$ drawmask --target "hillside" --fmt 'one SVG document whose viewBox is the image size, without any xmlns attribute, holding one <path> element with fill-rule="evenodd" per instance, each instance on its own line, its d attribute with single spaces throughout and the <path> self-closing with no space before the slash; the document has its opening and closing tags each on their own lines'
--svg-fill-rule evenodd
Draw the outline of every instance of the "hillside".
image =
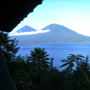
<svg viewBox="0 0 90 90">
<path fill-rule="evenodd" d="M 29 35 L 15 36 L 14 36 L 18 41 L 19 39 L 19 44 L 38 44 L 43 43 L 41 44 L 48 43 L 89 43 L 90 41 L 90 37 L 89 37 L 79 34 L 72 30 L 64 26 L 56 24 L 51 24 L 47 26 L 42 29 L 43 31 L 48 30 L 50 30 L 48 32 L 44 33 Z"/>
<path fill-rule="evenodd" d="M 17 33 L 26 32 L 37 31 L 35 29 L 31 27 L 26 25 L 27 26 L 25 26 L 20 29 L 16 31 Z"/>
<path fill-rule="evenodd" d="M 10 36 L 21 35 L 34 32 L 37 31 L 35 29 L 27 25 L 18 30 L 10 32 L 9 34 Z"/>
</svg>

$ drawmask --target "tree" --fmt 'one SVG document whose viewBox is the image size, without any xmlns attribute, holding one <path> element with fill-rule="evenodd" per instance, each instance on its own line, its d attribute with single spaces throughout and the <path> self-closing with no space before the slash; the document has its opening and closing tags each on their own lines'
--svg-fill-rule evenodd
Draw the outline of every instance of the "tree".
<svg viewBox="0 0 90 90">
<path fill-rule="evenodd" d="M 33 52 L 32 50 L 31 53 L 29 57 L 28 56 L 28 61 L 32 63 L 34 66 L 34 68 L 38 69 L 40 71 L 48 71 L 50 67 L 49 68 L 50 61 L 49 63 L 50 58 L 48 58 L 49 55 L 47 53 L 43 47 L 43 49 L 41 48 L 35 48 Z"/>
<path fill-rule="evenodd" d="M 85 90 L 89 90 L 90 88 L 90 81 L 89 76 L 90 74 L 89 69 L 90 71 L 90 66 L 88 62 L 89 58 L 88 56 L 86 57 L 83 56 L 79 54 L 76 55 L 70 54 L 70 56 L 68 56 L 68 58 L 64 60 L 62 60 L 62 62 L 66 62 L 59 67 L 63 67 L 67 66 L 65 70 L 65 71 L 70 72 L 74 71 L 72 72 L 74 73 L 71 73 L 73 77 L 72 80 L 73 78 L 74 82 L 72 82 L 74 86 L 72 87 L 76 87 L 73 89 L 77 90 L 75 89 L 82 90 L 80 89 Z M 66 73 L 66 77 L 68 75 L 70 75 Z"/>
<path fill-rule="evenodd" d="M 32 84 L 40 84 L 45 81 L 46 77 L 46 71 L 47 73 L 50 69 L 50 61 L 48 60 L 50 60 L 49 56 L 45 50 L 44 48 L 36 48 L 32 51 L 31 52 L 30 56 L 28 56 L 28 60 L 30 67 L 31 74 L 31 78 Z"/>
<path fill-rule="evenodd" d="M 83 71 L 88 72 L 90 71 L 90 67 L 89 60 L 89 56 L 86 56 L 84 60 L 79 64 L 79 67 L 75 68 L 78 70 L 82 69 Z"/>
<path fill-rule="evenodd" d="M 13 57 L 14 59 L 14 56 L 18 49 L 16 46 L 17 44 L 16 45 L 16 40 L 12 40 L 9 38 L 7 33 L 1 32 L 0 33 L 0 89 L 3 90 L 16 90 L 16 89 L 15 85 L 11 79 L 10 75 L 9 74 L 8 67 L 7 69 L 6 60 L 7 62 L 10 61 Z"/>
<path fill-rule="evenodd" d="M 68 59 L 61 60 L 61 62 L 66 62 L 64 64 L 59 67 L 63 67 L 67 66 L 65 70 L 65 71 L 70 72 L 74 71 L 73 70 L 73 66 L 75 69 L 75 65 L 76 67 L 80 67 L 81 62 L 83 62 L 85 57 L 79 54 L 75 55 L 74 54 L 70 54 L 67 58 Z"/>
<path fill-rule="evenodd" d="M 17 52 L 19 48 L 17 47 L 18 41 L 15 40 L 17 39 L 10 39 L 10 37 L 8 37 L 8 34 L 3 32 L 0 32 L 0 50 L 2 51 L 3 55 L 4 56 L 6 57 L 4 57 L 6 61 L 11 61 L 11 59 L 14 59 L 15 55 Z"/>
<path fill-rule="evenodd" d="M 75 71 L 75 75 L 79 76 L 84 81 L 84 83 L 87 83 L 87 86 L 88 86 L 88 83 L 90 85 L 89 83 L 90 83 L 90 78 L 89 78 L 89 75 L 90 75 L 89 73 L 90 73 L 90 64 L 89 64 L 89 56 L 86 56 L 85 59 L 79 65 L 78 67 L 77 66 Z M 79 75 L 80 75 L 80 76 Z M 79 79 L 78 79 L 79 80 Z M 81 81 L 82 82 L 82 81 Z M 84 85 L 85 85 L 85 84 Z"/>
</svg>

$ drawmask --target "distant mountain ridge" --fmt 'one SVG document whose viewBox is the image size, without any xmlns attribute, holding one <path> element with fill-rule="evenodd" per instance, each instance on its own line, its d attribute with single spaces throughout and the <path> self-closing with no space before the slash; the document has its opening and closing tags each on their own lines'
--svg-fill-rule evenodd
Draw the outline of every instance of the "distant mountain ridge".
<svg viewBox="0 0 90 90">
<path fill-rule="evenodd" d="M 28 32 L 37 31 L 35 29 L 31 27 L 26 25 L 27 26 L 25 26 L 15 32 L 19 33 L 24 32 Z"/>
<path fill-rule="evenodd" d="M 14 30 L 9 33 L 9 37 L 10 36 L 23 35 L 27 35 L 30 34 L 28 35 L 33 34 L 31 33 L 38 31 L 32 27 L 31 27 L 27 25 L 25 26 L 18 30 Z"/>
<path fill-rule="evenodd" d="M 49 29 L 53 30 L 58 29 L 56 30 L 60 29 L 63 29 L 68 28 L 62 25 L 56 24 L 51 24 L 49 25 L 48 25 L 41 30 Z"/>
<path fill-rule="evenodd" d="M 49 31 L 45 33 L 36 34 L 30 35 L 15 36 L 14 36 L 19 42 L 19 44 L 39 44 L 43 43 L 41 44 L 50 43 L 90 43 L 90 37 L 79 34 L 72 30 L 64 26 L 56 24 L 51 24 L 47 26 L 42 29 L 44 31 L 48 29 Z"/>
</svg>

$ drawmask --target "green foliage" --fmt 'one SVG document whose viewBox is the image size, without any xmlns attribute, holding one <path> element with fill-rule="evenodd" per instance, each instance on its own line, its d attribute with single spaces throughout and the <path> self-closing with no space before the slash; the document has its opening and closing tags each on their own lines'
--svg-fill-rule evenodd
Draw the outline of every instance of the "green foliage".
<svg viewBox="0 0 90 90">
<path fill-rule="evenodd" d="M 25 58 L 26 57 L 19 56 L 15 56 L 16 53 L 18 49 L 16 40 L 11 40 L 8 36 L 7 34 L 1 32 L 0 35 L 1 36 L 0 43 L 1 48 L 0 48 L 3 52 L 5 56 L 7 59 L 7 64 L 12 78 L 16 85 L 17 89 L 18 90 L 90 90 L 90 71 L 89 56 L 86 57 L 82 55 L 78 54 L 77 55 L 71 54 L 67 57 L 68 58 L 60 61 L 65 63 L 61 65 L 60 68 L 65 67 L 64 71 L 60 71 L 53 67 L 53 62 L 54 58 L 50 58 L 48 54 L 47 53 L 44 48 L 35 48 L 32 52 L 31 50 L 30 55 Z"/>
<path fill-rule="evenodd" d="M 29 57 L 28 55 L 28 60 L 27 61 L 29 65 L 31 74 L 31 80 L 33 85 L 39 85 L 44 82 L 45 82 L 46 78 L 47 80 L 46 76 L 47 78 L 47 73 L 50 69 L 50 60 L 49 56 L 45 50 L 44 48 L 36 48 L 32 51 L 31 52 Z"/>
<path fill-rule="evenodd" d="M 11 59 L 14 59 L 15 55 L 16 54 L 18 50 L 17 43 L 18 43 L 15 39 L 11 39 L 9 38 L 7 33 L 1 32 L 0 33 L 0 50 L 2 51 L 3 55 L 4 56 L 6 57 L 4 57 L 6 61 L 11 61 Z"/>
<path fill-rule="evenodd" d="M 49 68 L 50 61 L 49 63 L 50 58 L 47 57 L 49 56 L 45 50 L 46 49 L 39 48 L 35 48 L 33 52 L 32 50 L 31 53 L 29 57 L 28 56 L 28 61 L 31 62 L 34 67 L 34 69 L 36 69 L 38 71 L 44 71 L 42 72 L 48 71 L 50 67 Z"/>
<path fill-rule="evenodd" d="M 65 71 L 70 72 L 74 71 L 73 70 L 73 66 L 75 68 L 80 67 L 80 65 L 83 61 L 84 62 L 85 57 L 79 54 L 75 55 L 73 54 L 71 54 L 67 57 L 68 58 L 60 61 L 65 63 L 63 64 L 59 67 L 63 67 L 67 66 L 65 70 Z"/>
<path fill-rule="evenodd" d="M 16 40 L 12 40 L 9 38 L 7 33 L 3 32 L 0 31 L 0 89 L 3 90 L 13 90 L 11 89 L 16 90 L 16 88 L 12 80 L 11 79 L 8 69 L 7 65 L 5 65 L 9 63 L 8 62 L 12 61 L 15 57 L 15 55 L 18 50 L 17 46 L 16 48 L 17 43 Z"/>
<path fill-rule="evenodd" d="M 29 67 L 27 62 L 25 62 L 24 58 L 20 56 L 17 56 L 15 60 L 8 63 L 8 67 L 13 80 L 15 82 L 17 89 L 18 90 L 30 90 L 32 84 L 31 81 L 30 77 L 30 73 L 29 68 L 31 67 Z"/>
<path fill-rule="evenodd" d="M 38 65 L 39 64 L 43 67 L 40 62 L 38 64 L 37 61 L 35 60 L 39 60 L 42 61 L 41 57 L 39 57 L 39 54 L 45 56 L 47 56 L 47 57 L 43 57 L 45 58 L 49 57 L 48 56 L 47 54 L 48 53 L 43 53 L 46 55 L 44 55 L 40 53 L 42 51 L 38 51 L 38 56 L 37 53 L 36 53 L 38 49 L 34 49 L 31 53 L 30 56 L 26 57 L 27 61 L 24 60 L 26 59 L 20 56 L 17 56 L 15 61 L 10 62 L 9 66 L 11 75 L 12 75 L 12 77 L 16 84 L 18 90 L 90 90 L 90 69 L 89 64 L 88 60 L 89 62 L 89 57 L 87 56 L 88 57 L 81 56 L 83 55 L 78 55 L 76 56 L 80 56 L 78 60 L 78 57 L 74 56 L 76 62 L 74 62 L 74 64 L 76 63 L 76 69 L 71 73 L 70 71 L 69 73 L 67 72 L 59 71 L 53 67 L 53 70 L 50 70 L 51 69 L 49 68 L 49 70 L 46 69 L 48 71 L 43 71 L 41 68 L 39 71 Z M 48 67 L 52 67 L 51 66 L 51 64 L 46 63 L 50 66 Z M 39 50 L 45 50 L 40 48 L 39 48 Z M 46 61 L 52 60 L 51 59 L 51 58 L 47 60 Z M 83 59 L 81 58 L 83 57 Z M 72 58 L 71 60 L 73 60 Z M 79 65 L 78 63 L 79 61 Z M 69 58 L 70 60 L 70 57 Z M 81 61 L 82 60 L 84 61 Z"/>
<path fill-rule="evenodd" d="M 90 73 L 90 68 L 89 59 L 88 55 L 87 57 L 85 57 L 79 54 L 75 55 L 71 54 L 68 58 L 69 59 L 63 60 L 61 61 L 66 62 L 62 65 L 60 66 L 63 67 L 67 65 L 68 65 L 67 69 L 66 67 L 67 75 L 69 71 L 74 67 L 75 69 L 74 68 L 71 76 L 73 80 L 73 82 L 72 83 L 74 88 L 70 90 L 89 90 L 90 88 L 90 75 L 89 77 Z M 70 65 L 73 64 L 73 67 Z"/>
</svg>

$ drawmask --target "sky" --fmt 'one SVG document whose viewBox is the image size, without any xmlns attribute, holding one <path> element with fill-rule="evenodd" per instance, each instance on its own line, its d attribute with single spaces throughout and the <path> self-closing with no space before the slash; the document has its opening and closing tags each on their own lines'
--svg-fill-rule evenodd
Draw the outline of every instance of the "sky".
<svg viewBox="0 0 90 90">
<path fill-rule="evenodd" d="M 25 26 L 26 25 L 28 25 L 38 30 L 39 30 L 50 24 L 54 24 L 53 23 L 62 25 L 71 29 L 81 34 L 85 35 L 90 36 L 90 0 L 44 0 L 42 4 L 37 6 L 32 13 L 28 14 L 26 18 L 22 19 L 24 20 L 22 21 L 12 30 L 15 31 Z"/>
</svg>

